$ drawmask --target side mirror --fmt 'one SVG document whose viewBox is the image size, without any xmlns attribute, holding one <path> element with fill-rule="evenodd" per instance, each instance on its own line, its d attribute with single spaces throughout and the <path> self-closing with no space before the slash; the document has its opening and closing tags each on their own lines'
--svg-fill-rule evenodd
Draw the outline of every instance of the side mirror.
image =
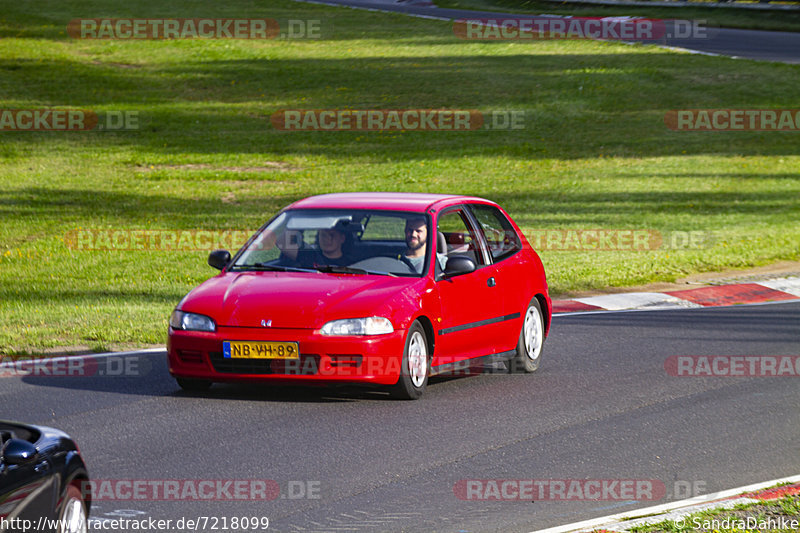
<svg viewBox="0 0 800 533">
<path fill-rule="evenodd" d="M 230 261 L 231 257 L 230 253 L 226 250 L 213 250 L 209 255 L 208 260 L 208 264 L 212 267 L 221 270 L 225 268 Z"/>
<path fill-rule="evenodd" d="M 7 441 L 0 452 L 0 462 L 10 465 L 23 465 L 35 461 L 38 457 L 38 452 L 35 446 L 29 442 L 24 440 L 15 438 Z"/>
<path fill-rule="evenodd" d="M 476 265 L 471 259 L 461 256 L 453 256 L 448 259 L 444 271 L 444 277 L 448 278 L 455 276 L 472 272 L 476 270 Z"/>
</svg>

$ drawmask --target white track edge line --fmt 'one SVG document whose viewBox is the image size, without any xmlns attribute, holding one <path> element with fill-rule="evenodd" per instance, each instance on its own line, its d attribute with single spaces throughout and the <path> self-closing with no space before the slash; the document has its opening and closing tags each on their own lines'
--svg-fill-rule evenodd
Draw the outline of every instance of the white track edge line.
<svg viewBox="0 0 800 533">
<path fill-rule="evenodd" d="M 0 369 L 5 368 L 12 368 L 19 364 L 23 364 L 27 362 L 33 362 L 45 359 L 49 362 L 57 363 L 64 361 L 73 361 L 77 359 L 105 358 L 117 356 L 129 356 L 143 354 L 148 355 L 162 352 L 166 354 L 166 346 L 158 348 L 152 348 L 119 352 L 108 352 L 93 354 L 87 354 L 65 355 L 53 357 L 42 357 L 47 354 L 31 355 L 9 356 L 3 356 L 3 358 L 8 357 L 20 357 L 9 362 L 0 363 Z M 21 359 L 24 357 L 30 357 L 30 359 Z"/>
<path fill-rule="evenodd" d="M 724 309 L 732 307 L 743 307 L 797 303 L 800 297 L 795 297 L 795 299 L 771 301 L 746 303 L 741 303 L 713 306 L 687 307 L 677 306 L 673 308 L 636 308 L 616 310 L 597 309 L 595 310 L 564 312 L 553 312 L 552 317 L 560 316 L 581 315 L 615 313 L 640 312 L 651 311 L 655 312 L 662 311 L 692 311 L 699 310 Z"/>
</svg>

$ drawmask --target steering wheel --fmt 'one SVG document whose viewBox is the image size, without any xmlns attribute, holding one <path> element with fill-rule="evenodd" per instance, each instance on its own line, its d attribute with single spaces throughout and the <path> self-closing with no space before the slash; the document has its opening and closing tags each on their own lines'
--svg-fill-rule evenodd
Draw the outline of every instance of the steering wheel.
<svg viewBox="0 0 800 533">
<path fill-rule="evenodd" d="M 403 254 L 400 254 L 395 258 L 398 259 L 402 262 L 408 267 L 410 271 L 414 273 L 418 273 L 418 272 L 416 268 L 413 264 L 410 259 Z"/>
</svg>

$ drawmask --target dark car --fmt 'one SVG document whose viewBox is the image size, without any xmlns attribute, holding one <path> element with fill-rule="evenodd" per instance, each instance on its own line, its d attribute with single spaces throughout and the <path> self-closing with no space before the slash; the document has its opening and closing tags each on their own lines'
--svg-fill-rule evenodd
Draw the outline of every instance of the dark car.
<svg viewBox="0 0 800 533">
<path fill-rule="evenodd" d="M 66 433 L 52 428 L 0 421 L 0 533 L 39 531 L 54 531 L 60 533 L 86 533 L 88 524 L 88 516 L 91 504 L 90 496 L 80 489 L 88 482 L 88 472 L 77 445 Z"/>
</svg>

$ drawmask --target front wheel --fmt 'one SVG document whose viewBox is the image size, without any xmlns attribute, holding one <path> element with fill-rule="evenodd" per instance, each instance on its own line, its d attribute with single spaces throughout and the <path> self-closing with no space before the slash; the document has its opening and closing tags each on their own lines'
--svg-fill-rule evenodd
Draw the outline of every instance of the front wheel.
<svg viewBox="0 0 800 533">
<path fill-rule="evenodd" d="M 430 363 L 425 331 L 419 322 L 414 322 L 408 332 L 402 359 L 400 374 L 398 381 L 391 389 L 392 394 L 396 399 L 413 400 L 421 397 L 427 385 Z"/>
<path fill-rule="evenodd" d="M 528 373 L 536 371 L 540 365 L 544 339 L 544 323 L 540 303 L 535 296 L 530 302 L 523 318 L 523 323 L 518 342 L 515 355 L 509 363 L 509 370 L 512 372 L 523 372 Z"/>
<path fill-rule="evenodd" d="M 80 489 L 74 484 L 70 484 L 67 488 L 63 504 L 60 511 L 57 531 L 60 533 L 87 533 L 88 526 L 86 506 L 83 501 Z"/>
</svg>

